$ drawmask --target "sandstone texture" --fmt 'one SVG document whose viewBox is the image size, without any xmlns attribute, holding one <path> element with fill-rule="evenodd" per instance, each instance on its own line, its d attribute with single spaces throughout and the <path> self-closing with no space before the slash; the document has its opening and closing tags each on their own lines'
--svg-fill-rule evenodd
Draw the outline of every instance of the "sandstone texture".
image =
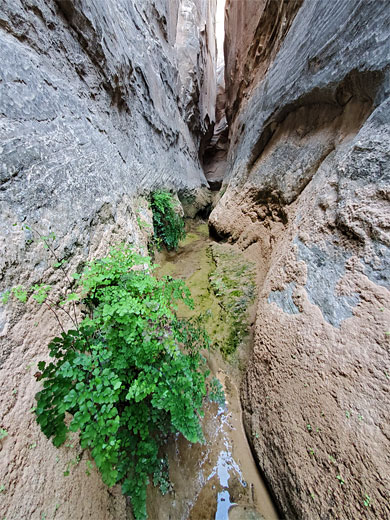
<svg viewBox="0 0 390 520">
<path fill-rule="evenodd" d="M 55 233 L 54 249 L 70 272 L 81 270 L 86 260 L 106 254 L 110 245 L 129 240 L 146 253 L 147 236 L 151 228 L 151 216 L 145 200 L 138 197 L 156 188 L 170 189 L 196 199 L 199 207 L 209 203 L 206 195 L 200 196 L 208 185 L 199 160 L 199 147 L 212 130 L 215 117 L 215 42 L 213 24 L 216 1 L 201 0 L 116 0 L 1 0 L 0 5 L 0 137 L 0 206 L 0 294 L 14 286 L 44 282 L 59 287 L 63 280 L 60 271 L 51 269 L 54 261 L 36 238 L 38 233 L 21 227 L 26 224 L 43 235 Z M 79 454 L 76 440 L 57 451 L 41 433 L 31 412 L 39 385 L 34 378 L 37 360 L 45 359 L 47 342 L 60 331 L 53 315 L 29 301 L 27 305 L 12 303 L 0 306 L 0 375 L 2 383 L 0 425 L 8 433 L 0 442 L 0 485 L 4 486 L 0 499 L 0 517 L 9 520 L 54 518 L 67 520 L 128 518 L 130 513 L 120 489 L 108 490 L 95 470 L 86 478 L 86 454 Z M 69 477 L 63 475 L 69 467 L 73 468 Z"/>
<path fill-rule="evenodd" d="M 387 1 L 338 1 L 306 0 L 302 2 L 241 2 L 227 1 L 226 75 L 227 112 L 230 125 L 227 181 L 221 186 L 223 195 L 210 217 L 210 228 L 215 237 L 237 243 L 244 250 L 257 251 L 259 292 L 254 347 L 242 390 L 245 426 L 258 462 L 274 494 L 281 516 L 290 520 L 390 518 L 390 255 L 390 132 L 389 115 L 390 13 Z"/>
</svg>

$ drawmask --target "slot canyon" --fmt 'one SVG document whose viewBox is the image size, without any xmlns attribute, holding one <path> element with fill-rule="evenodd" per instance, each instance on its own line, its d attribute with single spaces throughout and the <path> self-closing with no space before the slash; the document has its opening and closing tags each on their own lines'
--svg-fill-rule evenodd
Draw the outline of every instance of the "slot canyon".
<svg viewBox="0 0 390 520">
<path fill-rule="evenodd" d="M 207 406 L 203 423 L 205 443 L 192 445 L 177 433 L 168 440 L 170 488 L 163 497 L 154 485 L 148 485 L 146 503 L 149 520 L 387 520 L 390 514 L 390 0 L 215 0 L 0 0 L 0 194 L 1 208 L 0 231 L 0 520 L 133 520 L 132 500 L 122 494 L 120 484 L 108 487 L 76 437 L 57 449 L 42 432 L 34 416 L 35 396 L 42 386 L 36 363 L 48 358 L 48 343 L 62 331 L 49 305 L 38 305 L 28 292 L 20 301 L 7 295 L 38 284 L 48 284 L 58 296 L 64 273 L 81 273 L 89 261 L 105 257 L 112 247 L 124 242 L 147 254 L 154 233 L 150 194 L 170 192 L 178 213 L 186 220 L 187 236 L 176 251 L 155 251 L 159 274 L 184 279 L 193 294 L 196 310 L 211 314 L 210 335 L 222 347 L 207 358 L 211 369 L 224 387 L 227 407 Z M 60 269 L 56 269 L 45 247 L 48 235 Z M 65 315 L 64 328 L 72 326 Z"/>
</svg>

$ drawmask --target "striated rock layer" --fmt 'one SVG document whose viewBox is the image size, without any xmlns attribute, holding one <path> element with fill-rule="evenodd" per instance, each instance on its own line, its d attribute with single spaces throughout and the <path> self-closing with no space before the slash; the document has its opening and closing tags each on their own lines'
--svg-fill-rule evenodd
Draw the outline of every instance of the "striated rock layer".
<svg viewBox="0 0 390 520">
<path fill-rule="evenodd" d="M 222 187 L 223 195 L 209 220 L 213 235 L 236 242 L 242 249 L 262 250 L 258 259 L 259 295 L 254 348 L 242 392 L 246 428 L 259 464 L 275 496 L 282 516 L 290 520 L 390 518 L 390 255 L 390 121 L 389 76 L 390 51 L 389 30 L 390 14 L 387 1 L 291 1 L 237 2 L 228 0 L 226 62 L 227 115 L 231 123 L 228 180 Z"/>
<path fill-rule="evenodd" d="M 150 229 L 151 222 L 146 203 L 135 197 L 158 186 L 191 194 L 207 184 L 199 160 L 199 146 L 212 129 L 215 116 L 215 37 L 213 30 L 216 2 L 212 0 L 115 0 L 2 0 L 0 11 L 0 137 L 0 205 L 0 293 L 18 284 L 28 285 L 39 282 L 61 284 L 61 273 L 50 268 L 54 262 L 29 230 L 22 230 L 21 223 L 31 226 L 43 234 L 54 233 L 56 254 L 68 262 L 70 272 L 82 268 L 86 260 L 106 253 L 110 244 L 131 240 L 139 247 L 146 245 L 145 229 Z M 57 451 L 41 433 L 31 412 L 38 385 L 34 377 L 37 361 L 45 356 L 48 341 L 59 332 L 54 316 L 29 302 L 26 306 L 15 304 L 0 307 L 1 425 L 9 434 L 0 442 L 1 518 L 39 520 L 43 518 L 82 519 L 119 519 L 127 517 L 125 500 L 118 489 L 108 490 L 95 470 L 86 478 L 86 454 L 79 454 L 76 441 Z M 70 478 L 62 473 L 72 467 Z"/>
</svg>

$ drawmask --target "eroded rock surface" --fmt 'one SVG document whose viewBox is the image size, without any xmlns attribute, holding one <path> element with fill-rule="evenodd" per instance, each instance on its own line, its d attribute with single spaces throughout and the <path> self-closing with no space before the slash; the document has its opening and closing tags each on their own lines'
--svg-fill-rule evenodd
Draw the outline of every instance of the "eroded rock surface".
<svg viewBox="0 0 390 520">
<path fill-rule="evenodd" d="M 21 226 L 26 224 L 46 235 L 52 231 L 57 237 L 54 244 L 58 257 L 68 261 L 69 272 L 82 268 L 86 260 L 106 254 L 110 245 L 129 240 L 144 250 L 151 221 L 145 200 L 140 202 L 137 196 L 157 186 L 180 191 L 201 201 L 198 195 L 207 184 L 199 160 L 199 146 L 212 129 L 215 116 L 215 41 L 213 31 L 215 2 L 203 0 L 104 1 L 100 0 L 2 0 L 0 11 L 0 112 L 0 189 L 1 211 L 0 234 L 0 271 L 1 293 L 13 286 L 42 282 L 61 285 L 61 273 L 50 268 L 54 261 L 34 238 L 35 233 Z M 60 331 L 53 315 L 28 303 L 26 307 L 18 303 L 0 307 L 1 354 L 1 427 L 9 433 L 1 442 L 0 483 L 4 488 L 1 494 L 0 516 L 9 520 L 28 518 L 96 519 L 127 518 L 125 499 L 118 489 L 108 490 L 95 470 L 87 479 L 85 453 L 80 458 L 76 442 L 57 451 L 40 431 L 30 410 L 34 405 L 34 396 L 39 386 L 34 377 L 36 362 L 45 357 L 47 342 Z M 73 468 L 70 478 L 63 475 L 69 465 Z"/>
<path fill-rule="evenodd" d="M 224 66 L 220 66 L 217 70 L 217 85 L 216 108 L 216 118 L 213 135 L 210 140 L 205 150 L 203 157 L 203 164 L 205 175 L 212 190 L 219 190 L 226 173 L 226 160 L 229 146 L 228 133 L 228 125 L 225 111 L 226 107 L 226 96 L 224 76 Z"/>
<path fill-rule="evenodd" d="M 385 2 L 307 0 L 303 2 L 248 2 L 239 16 L 235 1 L 227 17 L 227 42 L 242 38 L 238 47 L 228 46 L 226 82 L 230 123 L 229 180 L 222 186 L 223 195 L 209 220 L 213 235 L 236 243 L 243 249 L 262 248 L 258 258 L 259 297 L 254 350 L 242 391 L 245 424 L 260 466 L 273 490 L 282 515 L 291 520 L 382 518 L 390 517 L 390 435 L 388 413 L 390 409 L 390 286 L 389 281 L 390 211 L 390 144 L 388 68 L 390 61 L 389 30 L 390 15 Z M 247 28 L 237 35 L 237 26 Z M 260 34 L 255 27 L 264 27 Z M 246 34 L 255 34 L 254 41 Z"/>
</svg>

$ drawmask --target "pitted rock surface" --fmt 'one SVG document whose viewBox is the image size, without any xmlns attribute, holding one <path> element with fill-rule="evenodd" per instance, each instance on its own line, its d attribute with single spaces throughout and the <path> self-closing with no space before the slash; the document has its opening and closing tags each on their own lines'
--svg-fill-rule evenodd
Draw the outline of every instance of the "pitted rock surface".
<svg viewBox="0 0 390 520">
<path fill-rule="evenodd" d="M 285 519 L 382 519 L 390 516 L 390 433 L 388 420 L 390 369 L 390 303 L 389 280 L 390 181 L 389 68 L 390 59 L 389 32 L 390 13 L 383 2 L 307 0 L 283 3 L 268 1 L 238 9 L 237 3 L 228 1 L 227 38 L 240 44 L 228 46 L 226 81 L 230 136 L 228 180 L 223 181 L 222 197 L 210 216 L 209 226 L 214 236 L 237 243 L 243 250 L 257 252 L 259 290 L 254 349 L 242 390 L 245 425 L 257 458 Z M 262 47 L 263 40 L 271 35 L 267 48 Z M 236 26 L 248 29 L 237 35 Z"/>
</svg>

